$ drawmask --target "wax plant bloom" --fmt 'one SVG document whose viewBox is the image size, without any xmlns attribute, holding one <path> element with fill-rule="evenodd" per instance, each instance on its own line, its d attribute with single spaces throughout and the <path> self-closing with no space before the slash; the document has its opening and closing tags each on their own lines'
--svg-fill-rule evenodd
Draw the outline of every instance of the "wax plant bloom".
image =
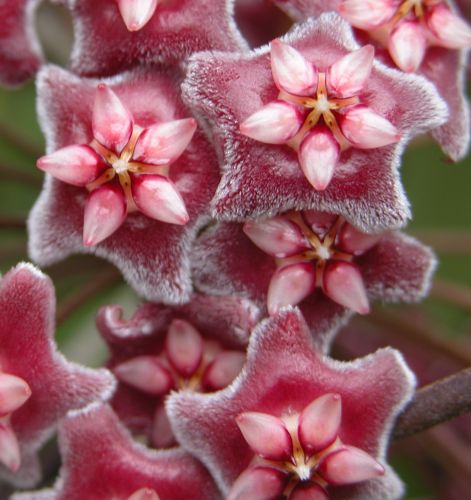
<svg viewBox="0 0 471 500">
<path fill-rule="evenodd" d="M 43 489 L 13 494 L 15 500 L 147 500 L 204 499 L 253 500 L 398 499 L 404 494 L 404 484 L 388 463 L 387 448 L 397 420 L 418 397 L 416 378 L 399 351 L 388 346 L 352 361 L 338 361 L 331 343 L 354 314 L 369 315 L 373 302 L 417 302 L 427 295 L 436 262 L 432 250 L 401 231 L 413 216 L 399 175 L 403 154 L 411 139 L 430 132 L 453 161 L 465 156 L 469 139 L 468 109 L 464 96 L 464 58 L 471 43 L 471 30 L 452 4 L 441 0 L 258 0 L 252 5 L 232 0 L 55 0 L 71 17 L 75 37 L 68 70 L 44 62 L 34 24 L 37 0 L 0 0 L 0 11 L 6 24 L 0 31 L 0 83 L 14 86 L 36 75 L 38 120 L 46 138 L 46 152 L 36 162 L 46 179 L 28 219 L 28 253 L 36 266 L 52 265 L 75 253 L 92 253 L 109 261 L 144 301 L 128 320 L 119 305 L 103 306 L 97 313 L 97 327 L 110 353 L 102 368 L 90 369 L 68 361 L 58 352 L 53 338 L 55 302 L 51 281 L 33 264 L 19 264 L 0 280 L 0 478 L 16 487 Z M 292 28 L 267 34 L 265 45 L 251 50 L 249 41 L 262 37 L 250 31 L 253 11 L 272 16 L 277 5 L 292 18 Z M 42 484 L 38 452 L 56 429 L 62 462 L 56 480 Z"/>
</svg>

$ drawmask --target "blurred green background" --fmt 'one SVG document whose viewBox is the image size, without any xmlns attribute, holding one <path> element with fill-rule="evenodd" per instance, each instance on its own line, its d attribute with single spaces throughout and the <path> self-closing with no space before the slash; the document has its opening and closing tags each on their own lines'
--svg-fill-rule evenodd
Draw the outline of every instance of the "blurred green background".
<svg viewBox="0 0 471 500">
<path fill-rule="evenodd" d="M 450 338 L 459 345 L 471 348 L 471 267 L 470 263 L 471 245 L 471 156 L 457 164 L 449 164 L 436 145 L 426 137 L 410 145 L 403 161 L 402 178 L 413 209 L 414 218 L 407 230 L 435 248 L 440 262 L 436 275 L 437 281 L 432 294 L 420 307 L 428 316 L 436 334 Z M 17 90 L 0 90 L 0 269 L 3 274 L 13 265 L 22 260 L 27 260 L 27 238 L 25 224 L 28 214 L 41 189 L 42 175 L 35 167 L 35 159 L 44 152 L 44 141 L 36 120 L 34 83 L 30 82 Z M 57 292 L 61 320 L 56 337 L 61 349 L 69 358 L 97 367 L 106 357 L 106 351 L 97 334 L 94 324 L 94 314 L 99 306 L 110 303 L 122 304 L 129 315 L 139 301 L 134 292 L 119 279 L 111 279 L 94 288 L 98 275 L 110 269 L 108 264 L 93 257 L 81 256 L 45 270 L 53 278 Z M 52 9 L 46 5 L 39 13 L 43 44 L 49 60 L 64 64 L 70 49 L 71 35 L 70 22 L 60 10 Z M 402 450 L 397 450 L 392 461 L 408 485 L 407 499 L 439 498 L 416 461 Z M 51 25 L 55 26 L 55 31 L 47 28 Z M 436 465 L 440 468 L 440 456 Z"/>
</svg>

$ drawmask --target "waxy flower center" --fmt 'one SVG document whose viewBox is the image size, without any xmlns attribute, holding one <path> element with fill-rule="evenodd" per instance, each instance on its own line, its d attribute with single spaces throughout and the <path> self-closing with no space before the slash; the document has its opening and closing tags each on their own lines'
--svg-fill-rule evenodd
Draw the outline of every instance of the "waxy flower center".
<svg viewBox="0 0 471 500">
<path fill-rule="evenodd" d="M 304 107 L 308 112 L 299 132 L 287 143 L 295 149 L 298 149 L 302 140 L 309 131 L 318 124 L 321 118 L 333 134 L 342 149 L 350 148 L 350 143 L 344 135 L 339 127 L 335 113 L 343 108 L 359 104 L 360 100 L 358 96 L 354 96 L 346 98 L 341 98 L 329 97 L 326 82 L 326 74 L 322 72 L 318 74 L 318 83 L 315 97 L 306 97 L 293 95 L 283 90 L 279 92 L 279 99 Z"/>
<path fill-rule="evenodd" d="M 438 4 L 441 3 L 441 0 L 406 0 L 401 3 L 391 21 L 390 21 L 392 25 L 394 25 L 401 20 L 409 15 L 409 13 L 413 13 L 418 19 L 423 19 L 426 9 Z"/>
<path fill-rule="evenodd" d="M 340 232 L 346 221 L 339 215 L 323 238 L 317 235 L 308 225 L 300 213 L 294 212 L 286 217 L 296 224 L 300 229 L 311 248 L 298 254 L 283 258 L 276 259 L 280 267 L 290 264 L 301 262 L 315 262 L 316 268 L 316 286 L 322 287 L 324 270 L 327 261 L 331 259 L 350 263 L 353 259 L 353 255 L 344 251 L 340 250 L 335 247 L 335 243 Z"/>
<path fill-rule="evenodd" d="M 103 159 L 109 166 L 98 178 L 86 186 L 89 191 L 93 191 L 102 185 L 113 180 L 117 176 L 120 184 L 126 196 L 128 209 L 135 209 L 135 204 L 133 198 L 131 187 L 131 178 L 129 174 L 153 174 L 168 175 L 168 164 L 162 165 L 152 165 L 140 162 L 134 161 L 132 159 L 137 142 L 144 129 L 138 126 L 134 125 L 132 134 L 128 142 L 119 155 L 115 152 L 107 148 L 94 138 L 90 145 Z"/>
</svg>

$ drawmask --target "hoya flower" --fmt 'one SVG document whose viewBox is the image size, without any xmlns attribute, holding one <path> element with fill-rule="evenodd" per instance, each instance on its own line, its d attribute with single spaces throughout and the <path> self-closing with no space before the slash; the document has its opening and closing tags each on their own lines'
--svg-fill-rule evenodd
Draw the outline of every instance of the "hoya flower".
<svg viewBox="0 0 471 500">
<path fill-rule="evenodd" d="M 180 448 L 166 451 L 151 450 L 136 442 L 121 424 L 109 406 L 102 405 L 92 405 L 81 411 L 71 412 L 61 425 L 59 436 L 59 442 L 63 463 L 59 478 L 53 489 L 14 495 L 12 500 L 102 500 L 107 499 L 140 500 L 185 500 L 189 498 L 197 500 L 216 500 L 220 498 L 216 487 L 211 477 L 201 464 Z"/>
<path fill-rule="evenodd" d="M 195 132 L 196 123 L 179 99 L 178 74 L 138 70 L 104 81 L 82 79 L 56 67 L 48 66 L 40 72 L 38 87 L 41 124 L 47 138 L 47 155 L 39 159 L 37 166 L 48 173 L 43 191 L 30 216 L 30 254 L 40 264 L 47 265 L 75 252 L 92 252 L 113 262 L 123 273 L 126 279 L 145 297 L 179 303 L 187 297 L 191 289 L 189 274 L 189 250 L 197 230 L 207 219 L 207 207 L 218 180 L 217 163 L 212 149 L 201 132 Z"/>
<path fill-rule="evenodd" d="M 231 500 L 247 498 L 248 492 L 257 492 L 257 498 L 268 500 L 283 495 L 293 500 L 301 498 L 333 498 L 394 499 L 399 497 L 402 489 L 400 481 L 388 465 L 385 456 L 388 437 L 395 418 L 411 398 L 415 382 L 412 374 L 397 351 L 387 348 L 361 359 L 346 363 L 339 362 L 320 355 L 315 349 L 307 326 L 298 311 L 288 308 L 275 317 L 261 322 L 251 335 L 247 363 L 242 373 L 228 388 L 213 395 L 183 393 L 171 394 L 167 404 L 172 426 L 180 443 L 208 467 L 223 492 Z"/>
<path fill-rule="evenodd" d="M 122 309 L 117 306 L 110 306 L 100 309 L 97 318 L 97 324 L 111 352 L 111 356 L 107 364 L 119 380 L 118 388 L 112 402 L 115 411 L 128 428 L 137 434 L 144 434 L 155 448 L 169 447 L 176 443 L 168 423 L 163 404 L 166 395 L 172 390 L 188 390 L 202 392 L 212 392 L 228 385 L 240 371 L 245 361 L 245 350 L 249 333 L 258 318 L 258 310 L 250 301 L 233 297 L 212 297 L 201 295 L 194 295 L 189 303 L 178 307 L 168 307 L 157 304 L 148 303 L 141 306 L 129 320 L 122 319 Z"/>
<path fill-rule="evenodd" d="M 96 401 L 110 399 L 116 382 L 108 370 L 92 370 L 66 361 L 57 350 L 53 339 L 55 315 L 55 302 L 53 285 L 48 278 L 30 264 L 19 264 L 0 280 L 0 478 L 21 486 L 33 486 L 40 478 L 40 469 L 37 454 L 39 449 L 51 436 L 58 422 L 70 409 L 77 409 Z"/>
<path fill-rule="evenodd" d="M 370 44 L 340 58 L 325 70 L 320 72 L 294 48 L 278 40 L 271 42 L 271 64 L 274 81 L 280 91 L 277 100 L 271 102 L 245 120 L 240 126 L 242 134 L 265 143 L 274 144 L 286 144 L 296 150 L 302 171 L 314 189 L 321 191 L 327 188 L 334 174 L 341 152 L 351 148 L 372 149 L 392 144 L 400 140 L 400 134 L 392 123 L 362 103 L 361 93 L 372 69 L 374 54 L 374 49 Z"/>
<path fill-rule="evenodd" d="M 466 49 L 471 48 L 471 26 L 458 15 L 452 1 L 442 0 L 332 0 L 328 1 L 312 0 L 276 0 L 277 4 L 298 20 L 327 11 L 337 11 L 357 30 L 358 38 L 363 42 L 367 40 L 376 45 L 384 52 L 383 57 L 385 63 L 397 67 L 406 72 L 418 72 L 433 82 L 448 105 L 450 113 L 448 122 L 432 131 L 433 136 L 452 160 L 458 160 L 465 156 L 469 145 L 469 108 L 465 97 L 464 78 L 466 63 Z"/>
<path fill-rule="evenodd" d="M 398 175 L 399 157 L 410 138 L 442 123 L 446 117 L 446 107 L 431 84 L 421 77 L 394 71 L 376 62 L 371 63 L 371 49 L 358 50 L 349 25 L 334 13 L 300 24 L 274 44 L 247 54 L 225 54 L 203 53 L 194 55 L 190 61 L 187 77 L 182 88 L 185 99 L 213 123 L 217 144 L 224 150 L 223 177 L 213 200 L 213 213 L 217 218 L 229 220 L 271 216 L 292 209 L 315 209 L 341 214 L 365 231 L 375 231 L 403 225 L 409 216 L 409 209 Z M 306 174 L 319 187 L 327 187 L 322 191 L 315 189 L 300 167 L 297 151 L 284 143 L 297 135 L 304 139 L 299 150 Z M 337 140 L 343 135 L 359 147 L 342 148 Z M 329 78 L 323 83 L 326 73 L 335 75 L 333 82 L 338 88 L 329 87 Z M 257 141 L 240 132 L 240 127 L 246 133 L 257 130 Z M 329 93 L 325 96 L 316 94 L 317 90 Z M 375 141 L 392 144 L 381 147 Z M 310 130 L 310 119 L 317 125 Z M 334 108 L 349 104 L 337 112 Z M 325 124 L 327 119 L 335 133 Z M 332 169 L 332 180 L 326 182 Z M 340 121 L 343 132 L 337 131 Z"/>
<path fill-rule="evenodd" d="M 71 62 L 72 69 L 81 75 L 96 76 L 110 75 L 139 63 L 177 63 L 194 52 L 207 49 L 234 51 L 246 48 L 246 43 L 235 26 L 232 15 L 233 9 L 233 0 L 148 0 L 66 0 L 74 21 L 75 39 Z"/>
<path fill-rule="evenodd" d="M 312 211 L 292 212 L 271 218 L 248 222 L 243 225 L 232 223 L 221 223 L 205 232 L 199 239 L 193 258 L 195 284 L 199 289 L 212 294 L 239 294 L 249 297 L 271 314 L 276 314 L 283 306 L 299 304 L 309 326 L 323 325 L 322 331 L 329 333 L 325 341 L 336 331 L 331 329 L 339 321 L 349 316 L 351 310 L 363 314 L 368 313 L 370 300 L 403 301 L 416 301 L 424 297 L 428 290 L 435 262 L 432 252 L 415 240 L 400 233 L 386 233 L 378 235 L 365 234 L 339 216 Z"/>
<path fill-rule="evenodd" d="M 40 0 L 0 0 L 0 17 L 2 21 L 0 29 L 0 84 L 8 86 L 18 85 L 34 75 L 41 63 L 42 59 L 41 51 L 34 27 L 34 15 Z"/>
</svg>

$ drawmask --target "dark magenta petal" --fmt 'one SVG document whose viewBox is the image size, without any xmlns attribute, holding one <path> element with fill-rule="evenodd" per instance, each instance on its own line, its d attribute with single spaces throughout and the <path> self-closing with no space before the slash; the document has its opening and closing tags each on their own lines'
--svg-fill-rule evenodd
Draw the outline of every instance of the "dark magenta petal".
<svg viewBox="0 0 471 500">
<path fill-rule="evenodd" d="M 413 374 L 406 366 L 400 353 L 388 347 L 367 357 L 350 362 L 340 362 L 323 356 L 314 349 L 310 333 L 299 311 L 292 308 L 286 308 L 278 316 L 262 322 L 255 328 L 249 344 L 247 365 L 242 373 L 230 387 L 212 395 L 192 394 L 188 392 L 173 393 L 167 401 L 167 408 L 174 431 L 179 442 L 206 465 L 215 478 L 223 493 L 227 493 L 236 479 L 249 465 L 254 455 L 236 424 L 236 418 L 243 412 L 261 412 L 277 417 L 299 413 L 318 397 L 331 393 L 340 395 L 342 402 L 342 419 L 339 429 L 339 436 L 344 443 L 361 449 L 383 464 L 385 463 L 386 442 L 395 418 L 412 396 L 415 383 Z M 343 492 L 346 498 L 376 499 L 380 498 L 391 499 L 399 497 L 402 489 L 400 481 L 387 466 L 385 475 L 377 480 L 356 485 L 355 496 Z"/>
<path fill-rule="evenodd" d="M 30 254 L 37 263 L 48 265 L 76 252 L 90 252 L 109 260 L 119 268 L 128 282 L 143 296 L 149 299 L 177 303 L 188 299 L 192 289 L 189 271 L 191 247 L 197 232 L 209 220 L 208 207 L 219 178 L 217 162 L 214 151 L 201 132 L 197 130 L 186 150 L 170 167 L 170 180 L 184 202 L 190 221 L 183 226 L 153 220 L 138 212 L 129 213 L 123 224 L 110 236 L 92 248 L 84 247 L 81 236 L 83 224 L 83 207 L 87 194 L 87 189 L 67 185 L 54 179 L 47 178 L 44 188 L 32 211 L 29 221 L 30 241 Z M 97 81 L 78 77 L 57 67 L 49 66 L 44 68 L 38 78 L 39 110 L 41 125 L 48 139 L 48 150 L 54 151 L 70 144 L 88 144 L 92 139 L 92 120 Z M 179 98 L 179 77 L 177 73 L 140 69 L 104 81 L 133 116 L 135 124 L 145 128 L 157 123 L 187 118 L 190 114 Z"/>
<path fill-rule="evenodd" d="M 31 394 L 24 404 L 11 414 L 11 427 L 20 446 L 21 467 L 14 475 L 0 465 L 0 477 L 19 485 L 32 486 L 39 478 L 35 455 L 40 446 L 45 442 L 58 422 L 69 410 L 80 408 L 94 401 L 110 399 L 115 386 L 114 379 L 107 370 L 92 370 L 67 361 L 57 350 L 53 340 L 55 317 L 55 301 L 53 285 L 47 277 L 30 264 L 20 264 L 4 276 L 0 282 L 0 354 L 2 361 L 2 372 L 21 378 L 28 384 Z"/>
<path fill-rule="evenodd" d="M 133 66 L 137 62 L 148 64 L 157 62 L 176 63 L 194 52 L 207 49 L 232 51 L 246 48 L 246 44 L 232 20 L 232 0 L 173 0 L 169 2 L 159 2 L 155 12 L 145 26 L 141 30 L 129 32 L 119 12 L 117 2 L 108 0 L 67 0 L 72 13 L 75 31 L 80 35 L 75 37 L 75 44 L 72 55 L 72 67 L 75 72 L 84 75 L 110 75 Z"/>
<path fill-rule="evenodd" d="M 39 2 L 38 0 L 5 0 L 0 3 L 0 17 L 2 24 L 0 31 L 0 85 L 13 86 L 20 84 L 34 75 L 42 61 L 42 56 L 34 25 L 35 12 Z"/>
<path fill-rule="evenodd" d="M 219 495 L 212 479 L 202 465 L 180 448 L 164 451 L 153 451 L 135 442 L 109 407 L 102 405 L 93 405 L 82 411 L 70 413 L 61 425 L 59 440 L 63 464 L 59 478 L 54 488 L 56 500 L 101 500 L 109 498 L 127 498 L 140 489 L 145 488 L 153 489 L 161 499 L 184 500 L 191 498 L 196 500 L 219 499 Z M 35 498 L 26 493 L 23 498 Z M 18 495 L 17 500 L 21 499 L 23 495 Z"/>
</svg>

